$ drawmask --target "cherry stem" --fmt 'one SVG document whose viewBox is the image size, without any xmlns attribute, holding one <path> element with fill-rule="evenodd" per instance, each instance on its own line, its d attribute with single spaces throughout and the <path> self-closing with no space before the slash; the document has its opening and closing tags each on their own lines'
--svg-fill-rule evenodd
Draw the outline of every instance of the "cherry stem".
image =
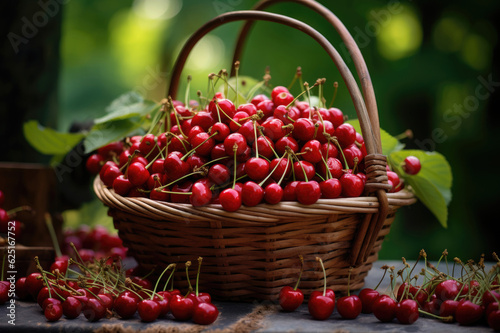
<svg viewBox="0 0 500 333">
<path fill-rule="evenodd" d="M 334 82 L 333 85 L 334 89 L 334 93 L 331 101 L 330 104 L 329 108 L 331 108 L 332 107 L 337 95 L 338 87 L 338 82 Z"/>
<path fill-rule="evenodd" d="M 238 102 L 239 97 L 238 92 L 238 78 L 240 63 L 241 62 L 237 61 L 234 63 L 235 73 L 235 93 L 236 97 L 235 98 L 235 103 L 234 103 L 236 108 L 237 108 L 239 103 Z"/>
<path fill-rule="evenodd" d="M 323 261 L 320 259 L 322 258 L 316 257 L 316 261 L 320 261 L 319 262 L 323 271 L 324 280 L 323 295 L 324 296 L 326 296 L 326 271 L 324 267 Z"/>
<path fill-rule="evenodd" d="M 32 211 L 32 209 L 30 206 L 24 205 L 25 206 L 20 206 L 12 209 L 8 211 L 7 212 L 8 217 L 11 218 L 15 217 L 15 214 L 22 211 Z"/>
<path fill-rule="evenodd" d="M 258 142 L 257 138 L 258 139 L 257 135 L 256 122 L 255 120 L 251 120 L 253 121 L 253 127 L 255 139 L 255 149 L 256 157 L 259 157 L 258 148 Z"/>
<path fill-rule="evenodd" d="M 285 167 L 285 170 L 280 178 L 279 182 L 278 180 L 278 185 L 281 185 L 281 183 L 283 180 L 286 174 L 286 169 L 287 171 L 289 164 L 290 166 L 290 160 L 291 159 L 287 158 L 287 163 Z M 281 158 L 279 162 L 279 163 L 281 162 Z"/>
<path fill-rule="evenodd" d="M 190 280 L 189 275 L 189 268 L 191 265 L 191 261 L 187 261 L 185 264 L 186 276 L 188 284 L 188 288 L 189 290 L 186 296 L 193 290 Z"/>
<path fill-rule="evenodd" d="M 201 257 L 199 257 L 198 260 L 198 267 L 196 280 L 195 293 L 198 298 L 199 292 L 199 279 L 201 268 L 201 266 L 203 258 Z"/>
<path fill-rule="evenodd" d="M 286 150 L 285 152 L 276 165 L 271 171 L 259 184 L 260 187 L 264 186 L 263 185 L 271 176 L 278 167 L 279 166 L 282 159 L 284 158 L 287 153 Z"/>
<path fill-rule="evenodd" d="M 454 319 L 453 315 L 452 315 L 445 317 L 439 316 L 425 311 L 421 309 L 418 309 L 418 311 L 422 314 L 441 320 L 444 322 L 452 322 Z"/>
<path fill-rule="evenodd" d="M 187 82 L 185 96 L 185 104 L 187 108 L 189 104 L 189 96 L 190 86 L 192 78 L 191 75 L 188 75 L 187 78 Z"/>
<path fill-rule="evenodd" d="M 378 290 L 377 289 L 380 285 L 381 283 L 384 279 L 386 275 L 387 271 L 389 267 L 386 265 L 385 265 L 380 268 L 384 269 L 384 272 L 382 277 L 378 283 L 375 287 L 374 290 Z"/>
<path fill-rule="evenodd" d="M 287 88 L 288 90 L 292 90 L 291 89 L 295 83 L 298 78 L 301 77 L 302 73 L 301 68 L 299 65 L 296 70 L 295 74 L 291 82 Z"/>
<path fill-rule="evenodd" d="M 163 288 L 163 291 L 165 291 L 171 278 L 173 277 L 176 267 L 176 264 L 175 263 L 170 265 L 172 265 L 172 271 L 169 276 Z M 173 278 L 172 280 L 172 291 L 173 289 Z"/>
<path fill-rule="evenodd" d="M 317 83 L 315 83 L 311 88 L 307 87 L 307 90 L 304 90 L 299 94 L 288 104 L 287 103 L 286 109 L 288 110 L 296 101 L 298 99 L 307 92 L 308 93 L 310 89 L 311 89 L 317 85 Z"/>
<path fill-rule="evenodd" d="M 233 181 L 232 189 L 236 188 L 235 187 L 237 174 L 237 151 L 238 147 L 236 143 L 233 146 L 234 163 Z"/>
<path fill-rule="evenodd" d="M 347 296 L 350 296 L 350 279 L 351 273 L 353 269 L 353 267 L 350 267 L 348 273 L 348 281 L 347 292 Z"/>
<path fill-rule="evenodd" d="M 303 256 L 301 255 L 299 255 L 299 259 L 301 263 L 301 267 L 299 272 L 299 276 L 295 286 L 294 289 L 295 290 L 297 290 L 298 287 L 300 282 L 301 277 L 303 272 L 304 264 Z"/>
<path fill-rule="evenodd" d="M 49 231 L 50 236 L 53 244 L 56 255 L 56 256 L 60 258 L 62 254 L 59 244 L 53 225 L 51 216 L 49 213 L 45 213 L 45 220 L 47 228 Z"/>
<path fill-rule="evenodd" d="M 46 275 L 45 272 L 40 264 L 38 256 L 35 256 L 34 258 L 36 265 L 36 267 L 39 271 L 46 286 L 47 286 L 49 295 L 49 298 L 52 298 L 51 289 L 51 288 Z"/>
<path fill-rule="evenodd" d="M 157 280 L 154 288 L 153 291 L 151 298 L 152 301 L 153 299 L 155 294 L 159 283 L 162 277 L 166 272 L 167 271 L 172 267 L 174 267 L 174 264 L 169 264 L 163 271 L 160 275 Z"/>
<path fill-rule="evenodd" d="M 196 151 L 196 149 L 203 145 L 205 143 L 211 138 L 218 134 L 218 131 L 216 131 L 212 134 L 202 142 L 195 147 L 193 148 L 180 158 L 183 162 L 185 158 L 189 157 L 192 153 Z"/>
<path fill-rule="evenodd" d="M 172 109 L 174 113 L 174 117 L 176 121 L 177 126 L 179 131 L 184 138 L 187 138 L 187 136 L 183 133 L 181 125 L 179 120 L 177 111 L 175 108 L 173 104 L 172 98 L 169 95 L 169 104 L 171 109 Z M 168 117 L 169 119 L 170 121 L 170 117 Z M 170 131 L 170 127 L 168 130 Z"/>
</svg>

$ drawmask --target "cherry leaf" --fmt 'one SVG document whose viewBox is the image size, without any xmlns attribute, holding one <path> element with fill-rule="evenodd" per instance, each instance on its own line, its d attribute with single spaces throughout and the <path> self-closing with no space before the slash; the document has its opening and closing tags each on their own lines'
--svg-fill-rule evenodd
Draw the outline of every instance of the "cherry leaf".
<svg viewBox="0 0 500 333">
<path fill-rule="evenodd" d="M 81 133 L 65 133 L 59 132 L 41 125 L 34 119 L 23 124 L 23 133 L 26 139 L 30 144 L 34 148 L 43 154 L 50 155 L 65 155 L 85 137 L 85 134 Z"/>
</svg>

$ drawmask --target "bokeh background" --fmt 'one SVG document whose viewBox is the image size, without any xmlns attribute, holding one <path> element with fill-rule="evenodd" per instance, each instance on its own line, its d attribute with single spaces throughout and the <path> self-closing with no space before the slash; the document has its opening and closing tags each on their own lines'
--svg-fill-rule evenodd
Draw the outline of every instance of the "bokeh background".
<svg viewBox="0 0 500 333">
<path fill-rule="evenodd" d="M 449 207 L 448 228 L 444 229 L 428 210 L 420 203 L 401 209 L 380 254 L 383 259 L 416 258 L 423 247 L 436 260 L 444 249 L 463 259 L 477 259 L 483 252 L 489 260 L 493 251 L 500 252 L 498 215 L 499 199 L 498 153 L 500 75 L 498 63 L 500 2 L 487 0 L 399 1 L 360 0 L 339 2 L 322 0 L 343 22 L 358 43 L 369 68 L 377 97 L 381 127 L 395 136 L 411 128 L 415 137 L 403 140 L 408 148 L 435 150 L 446 156 L 453 169 L 453 199 Z M 22 123 L 35 118 L 43 125 L 63 131 L 77 130 L 102 113 L 109 102 L 126 91 L 136 90 L 157 101 L 164 97 L 173 62 L 184 41 L 203 23 L 221 13 L 251 8 L 256 2 L 252 0 L 77 0 L 21 1 L 2 3 L 0 30 L 3 36 L 0 58 L 0 121 L 1 161 L 37 162 L 48 163 L 49 158 L 32 150 L 22 136 Z M 303 33 L 272 23 L 258 22 L 251 33 L 242 58 L 241 74 L 261 79 L 266 66 L 270 67 L 273 85 L 287 85 L 291 82 L 297 67 L 301 65 L 305 81 L 312 82 L 323 77 L 327 79 L 326 99 L 332 98 L 334 80 L 340 83 L 335 105 L 351 118 L 355 116 L 352 102 L 335 67 L 324 51 Z M 217 29 L 204 38 L 192 52 L 182 77 L 193 76 L 191 92 L 206 91 L 208 74 L 230 66 L 236 35 L 241 23 L 231 23 Z M 111 225 L 100 203 L 86 189 L 72 189 L 74 200 L 64 208 L 67 223 L 74 226 L 80 223 Z M 294 3 L 280 3 L 268 9 L 273 12 L 284 14 L 304 21 L 325 35 L 340 52 L 353 72 L 353 65 L 335 30 L 317 14 Z M 69 190 L 76 183 L 69 181 L 61 186 Z M 25 21 L 36 23 L 31 32 Z"/>
</svg>

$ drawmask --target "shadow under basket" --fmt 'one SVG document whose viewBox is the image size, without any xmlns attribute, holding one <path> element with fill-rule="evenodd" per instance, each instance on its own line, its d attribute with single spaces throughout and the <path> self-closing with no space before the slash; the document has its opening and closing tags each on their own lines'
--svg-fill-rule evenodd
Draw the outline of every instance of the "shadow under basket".
<svg viewBox="0 0 500 333">
<path fill-rule="evenodd" d="M 352 243 L 364 218 L 372 213 L 377 213 L 378 207 L 377 197 L 368 197 L 337 199 L 321 199 L 315 204 L 307 206 L 294 202 L 283 202 L 277 205 L 261 204 L 255 207 L 243 207 L 234 213 L 225 212 L 218 204 L 195 208 L 190 205 L 156 201 L 151 199 L 122 197 L 106 187 L 97 176 L 94 183 L 94 189 L 100 200 L 109 207 L 109 214 L 113 219 L 115 227 L 129 252 L 147 271 L 154 270 L 153 276 L 158 277 L 168 264 L 176 263 L 175 288 L 186 290 L 185 261 L 192 261 L 190 277 L 193 282 L 196 277 L 197 257 L 203 257 L 200 280 L 200 290 L 210 293 L 215 299 L 244 301 L 261 300 L 276 300 L 282 286 L 296 284 L 300 268 L 299 254 L 304 258 L 304 271 L 299 287 L 306 295 L 323 288 L 323 273 L 315 257 L 320 257 L 324 262 L 328 288 L 341 293 L 347 290 L 347 280 L 352 253 Z M 368 272 L 376 260 L 384 238 L 389 232 L 396 211 L 400 206 L 411 204 L 416 200 L 411 192 L 404 190 L 397 193 L 388 193 L 389 213 L 366 260 L 352 269 L 350 286 L 352 290 L 361 288 Z"/>
</svg>

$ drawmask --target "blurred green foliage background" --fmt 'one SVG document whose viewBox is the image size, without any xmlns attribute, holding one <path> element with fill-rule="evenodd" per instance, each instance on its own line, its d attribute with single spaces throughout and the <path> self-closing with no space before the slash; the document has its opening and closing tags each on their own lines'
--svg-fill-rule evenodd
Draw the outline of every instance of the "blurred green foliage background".
<svg viewBox="0 0 500 333">
<path fill-rule="evenodd" d="M 320 1 L 340 18 L 356 40 L 366 60 L 376 92 L 382 128 L 395 136 L 411 128 L 415 137 L 404 141 L 408 148 L 436 150 L 445 155 L 451 164 L 454 176 L 453 199 L 449 207 L 448 229 L 442 228 L 434 217 L 419 203 L 400 210 L 381 252 L 381 258 L 416 258 L 423 247 L 432 258 L 437 258 L 445 248 L 453 256 L 477 259 L 482 252 L 491 260 L 491 252 L 500 250 L 498 239 L 500 229 L 497 216 L 499 179 L 494 161 L 498 147 L 498 116 L 500 76 L 498 69 L 498 44 L 500 2 L 483 0 L 475 1 L 382 1 L 378 0 L 336 1 Z M 157 101 L 165 97 L 169 75 L 175 57 L 183 43 L 201 24 L 226 11 L 249 9 L 257 2 L 249 0 L 115 0 L 88 0 L 84 1 L 69 1 L 62 7 L 61 68 L 60 66 L 58 129 L 66 132 L 74 121 L 85 121 L 100 116 L 107 104 L 121 93 L 134 89 Z M 266 66 L 270 66 L 273 85 L 289 85 L 297 67 L 301 65 L 305 81 L 312 82 L 321 77 L 327 78 L 326 99 L 332 98 L 334 80 L 340 83 L 335 105 L 351 118 L 355 116 L 353 105 L 337 70 L 324 51 L 303 33 L 274 23 L 258 22 L 251 33 L 242 58 L 241 74 L 261 78 Z M 231 23 L 217 29 L 202 40 L 192 53 L 183 73 L 184 79 L 189 73 L 193 78 L 191 91 L 206 91 L 208 74 L 230 66 L 236 34 L 242 23 Z M 282 3 L 269 8 L 273 12 L 284 14 L 304 21 L 325 35 L 340 52 L 353 72 L 353 65 L 335 30 L 319 15 L 294 3 Z M 79 216 L 76 212 L 68 212 L 69 219 Z M 95 211 L 95 203 L 90 207 L 86 211 Z"/>
</svg>

